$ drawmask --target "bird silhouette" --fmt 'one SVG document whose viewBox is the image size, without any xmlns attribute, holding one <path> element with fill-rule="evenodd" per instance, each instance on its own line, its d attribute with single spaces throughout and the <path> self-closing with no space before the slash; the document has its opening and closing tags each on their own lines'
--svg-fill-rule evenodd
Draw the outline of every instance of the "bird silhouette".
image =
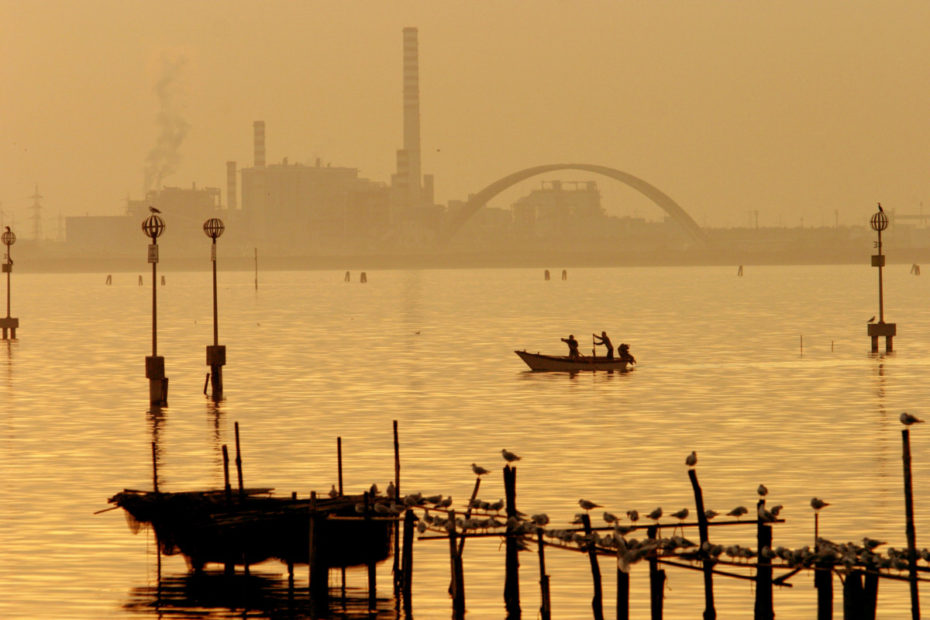
<svg viewBox="0 0 930 620">
<path fill-rule="evenodd" d="M 878 203 L 877 207 L 879 211 L 883 213 L 883 209 L 881 205 L 881 203 Z"/>
<path fill-rule="evenodd" d="M 689 513 L 688 507 L 683 509 L 673 513 L 672 512 L 670 516 L 674 517 L 680 520 L 686 519 Z"/>
<path fill-rule="evenodd" d="M 745 515 L 748 511 L 747 507 L 741 506 L 737 506 L 737 507 L 728 512 L 727 515 L 735 517 L 738 519 L 743 515 Z"/>
<path fill-rule="evenodd" d="M 338 496 L 340 494 L 333 483 L 329 492 L 329 497 L 333 498 Z"/>
<path fill-rule="evenodd" d="M 902 412 L 899 419 L 904 426 L 909 426 L 915 423 L 921 423 L 925 421 L 905 412 Z"/>
<path fill-rule="evenodd" d="M 830 504 L 821 499 L 817 497 L 813 497 L 810 502 L 811 507 L 816 511 L 818 511 L 823 508 L 830 505 Z"/>
<path fill-rule="evenodd" d="M 761 498 L 768 494 L 768 490 L 765 486 L 764 484 L 760 484 L 757 489 L 757 492 Z"/>
<path fill-rule="evenodd" d="M 697 458 L 696 451 L 692 451 L 686 458 L 685 462 L 687 466 L 691 467 L 695 466 L 697 462 Z"/>
<path fill-rule="evenodd" d="M 594 508 L 602 507 L 600 505 L 585 499 L 578 499 L 578 503 L 584 510 L 588 511 Z"/>
<path fill-rule="evenodd" d="M 159 214 L 162 212 L 161 211 L 153 206 L 149 206 L 148 209 L 151 213 L 155 214 Z"/>
<path fill-rule="evenodd" d="M 637 510 L 630 510 L 626 512 L 626 513 L 628 517 L 632 522 L 636 522 L 639 518 L 639 514 Z"/>
<path fill-rule="evenodd" d="M 477 476 L 481 476 L 485 474 L 489 473 L 489 470 L 477 465 L 475 462 L 471 464 L 472 470 Z"/>
<path fill-rule="evenodd" d="M 871 323 L 873 323 L 875 321 L 876 317 L 874 315 L 866 322 Z"/>
<path fill-rule="evenodd" d="M 504 459 L 509 463 L 521 460 L 521 457 L 505 449 L 501 449 L 501 453 Z"/>
<path fill-rule="evenodd" d="M 649 519 L 657 521 L 661 518 L 662 514 L 662 507 L 658 507 L 647 515 Z"/>
<path fill-rule="evenodd" d="M 705 511 L 705 516 L 707 520 L 711 520 L 719 514 L 716 510 L 709 509 Z"/>
</svg>

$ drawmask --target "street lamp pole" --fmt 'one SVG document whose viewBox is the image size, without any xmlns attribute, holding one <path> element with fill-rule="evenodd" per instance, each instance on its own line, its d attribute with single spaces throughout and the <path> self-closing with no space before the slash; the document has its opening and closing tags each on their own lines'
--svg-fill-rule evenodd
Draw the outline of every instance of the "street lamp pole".
<svg viewBox="0 0 930 620">
<path fill-rule="evenodd" d="M 157 355 L 157 265 L 159 258 L 157 239 L 165 230 L 165 223 L 156 210 L 150 207 L 151 215 L 142 222 L 142 229 L 145 235 L 151 239 L 151 243 L 148 248 L 148 260 L 152 265 L 152 355 L 146 357 L 146 376 L 149 380 L 150 403 L 155 406 L 167 406 L 168 379 L 165 375 L 164 357 Z"/>
<path fill-rule="evenodd" d="M 225 227 L 221 219 L 217 218 L 209 218 L 203 225 L 204 232 L 212 241 L 211 250 L 213 297 L 213 346 L 207 346 L 206 355 L 207 364 L 210 368 L 210 380 L 213 400 L 217 401 L 222 399 L 223 392 L 222 369 L 226 361 L 226 347 L 218 344 L 218 311 L 217 288 L 217 238 L 223 234 Z"/>
<path fill-rule="evenodd" d="M 877 232 L 877 241 L 875 245 L 879 253 L 871 256 L 871 265 L 878 268 L 878 281 L 879 317 L 877 323 L 870 321 L 866 330 L 871 340 L 871 352 L 878 353 L 878 341 L 881 336 L 885 337 L 886 343 L 886 352 L 893 352 L 893 339 L 896 334 L 896 323 L 885 323 L 883 299 L 883 268 L 885 264 L 885 257 L 882 251 L 882 231 L 886 230 L 889 224 L 889 219 L 879 202 L 878 210 L 870 219 L 870 227 Z"/>
</svg>

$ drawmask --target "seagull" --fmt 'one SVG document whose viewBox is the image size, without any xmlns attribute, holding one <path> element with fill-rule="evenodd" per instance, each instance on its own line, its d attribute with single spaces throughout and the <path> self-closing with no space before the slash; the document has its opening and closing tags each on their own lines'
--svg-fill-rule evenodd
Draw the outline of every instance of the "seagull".
<svg viewBox="0 0 930 620">
<path fill-rule="evenodd" d="M 601 507 L 601 505 L 595 503 L 588 500 L 582 499 L 578 499 L 578 503 L 584 510 L 589 511 L 595 508 Z"/>
<path fill-rule="evenodd" d="M 329 497 L 334 498 L 336 497 L 340 494 L 333 483 L 329 492 Z"/>
<path fill-rule="evenodd" d="M 817 497 L 813 497 L 810 502 L 811 507 L 816 511 L 818 511 L 823 508 L 830 505 L 830 504 L 821 499 Z"/>
<path fill-rule="evenodd" d="M 379 490 L 376 483 L 373 483 L 370 488 L 369 492 L 371 496 L 375 496 L 379 494 Z"/>
<path fill-rule="evenodd" d="M 697 458 L 696 451 L 692 451 L 688 456 L 685 461 L 686 465 L 690 467 L 694 467 L 697 462 Z"/>
<path fill-rule="evenodd" d="M 878 203 L 878 208 L 879 212 L 883 212 L 883 209 L 880 203 Z"/>
<path fill-rule="evenodd" d="M 749 511 L 743 506 L 737 506 L 737 507 L 728 512 L 727 515 L 735 517 L 738 519 Z"/>
<path fill-rule="evenodd" d="M 680 520 L 684 520 L 688 516 L 689 512 L 688 508 L 683 508 L 683 509 L 673 513 L 670 516 L 674 517 Z"/>
<path fill-rule="evenodd" d="M 757 509 L 757 514 L 760 521 L 765 522 L 771 522 L 776 520 L 776 516 L 772 512 L 768 510 L 760 503 Z"/>
<path fill-rule="evenodd" d="M 662 507 L 658 507 L 646 516 L 652 520 L 658 521 L 662 515 Z"/>
<path fill-rule="evenodd" d="M 760 484 L 757 489 L 757 492 L 761 498 L 768 494 L 768 490 L 765 486 L 764 484 Z"/>
<path fill-rule="evenodd" d="M 716 510 L 709 509 L 705 511 L 705 517 L 707 520 L 711 520 L 719 514 Z"/>
<path fill-rule="evenodd" d="M 617 515 L 614 514 L 610 512 L 605 511 L 603 514 L 603 518 L 606 523 L 613 523 L 617 521 L 618 519 Z"/>
<path fill-rule="evenodd" d="M 152 206 L 149 206 L 148 209 L 151 213 L 156 214 L 160 214 L 161 212 L 160 210 Z"/>
<path fill-rule="evenodd" d="M 871 323 L 873 323 L 875 321 L 876 317 L 874 315 L 866 322 Z"/>
<path fill-rule="evenodd" d="M 489 470 L 477 465 L 475 462 L 471 464 L 472 470 L 477 476 L 481 476 L 485 474 L 489 473 Z"/>
<path fill-rule="evenodd" d="M 626 512 L 626 513 L 628 517 L 632 522 L 636 522 L 639 518 L 639 514 L 637 510 L 630 510 Z"/>
<path fill-rule="evenodd" d="M 915 423 L 921 423 L 925 421 L 905 412 L 902 412 L 899 419 L 904 426 L 909 426 Z"/>
<path fill-rule="evenodd" d="M 501 449 L 501 453 L 504 459 L 509 463 L 516 461 L 521 460 L 521 457 L 505 449 Z"/>
<path fill-rule="evenodd" d="M 396 488 L 393 481 L 389 481 L 386 491 L 387 497 L 392 499 L 396 497 Z"/>
<path fill-rule="evenodd" d="M 770 510 L 770 512 L 777 518 L 779 514 L 782 509 L 783 509 L 783 505 L 774 505 Z"/>
</svg>

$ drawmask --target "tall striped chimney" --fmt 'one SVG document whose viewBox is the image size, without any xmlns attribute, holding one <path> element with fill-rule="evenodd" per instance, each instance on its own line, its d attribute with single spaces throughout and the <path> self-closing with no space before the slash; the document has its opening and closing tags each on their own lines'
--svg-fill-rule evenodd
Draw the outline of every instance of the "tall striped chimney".
<svg viewBox="0 0 930 620">
<path fill-rule="evenodd" d="M 253 125 L 254 133 L 254 166 L 260 168 L 265 167 L 265 121 L 254 121 Z"/>
<path fill-rule="evenodd" d="M 404 141 L 403 148 L 406 153 L 406 166 L 409 206 L 417 205 L 420 201 L 421 193 L 420 123 L 419 100 L 418 43 L 418 30 L 414 27 L 405 27 L 403 31 L 403 102 L 404 124 Z"/>
<path fill-rule="evenodd" d="M 237 193 L 237 165 L 235 161 L 227 161 L 226 165 L 227 171 L 227 209 L 233 210 L 238 208 Z"/>
</svg>

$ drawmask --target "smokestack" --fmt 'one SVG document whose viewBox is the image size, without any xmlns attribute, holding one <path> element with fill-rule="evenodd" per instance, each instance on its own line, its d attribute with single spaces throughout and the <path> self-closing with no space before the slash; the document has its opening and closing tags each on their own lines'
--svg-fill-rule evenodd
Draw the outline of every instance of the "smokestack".
<svg viewBox="0 0 930 620">
<path fill-rule="evenodd" d="M 254 121 L 253 125 L 254 131 L 254 166 L 260 168 L 265 166 L 265 121 Z"/>
<path fill-rule="evenodd" d="M 406 152 L 407 168 L 407 185 L 410 207 L 420 202 L 421 179 L 419 91 L 418 52 L 418 29 L 413 27 L 403 28 L 403 99 L 404 121 L 404 143 L 403 147 Z"/>
<path fill-rule="evenodd" d="M 237 201 L 237 165 L 235 161 L 227 161 L 226 165 L 227 171 L 227 208 L 231 210 L 238 208 Z"/>
</svg>

